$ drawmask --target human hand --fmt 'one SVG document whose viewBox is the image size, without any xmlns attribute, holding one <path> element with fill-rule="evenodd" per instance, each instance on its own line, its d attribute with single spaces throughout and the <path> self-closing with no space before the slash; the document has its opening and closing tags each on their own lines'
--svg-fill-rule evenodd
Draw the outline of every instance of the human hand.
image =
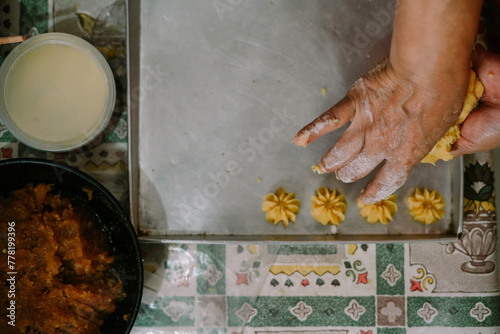
<svg viewBox="0 0 500 334">
<path fill-rule="evenodd" d="M 476 110 L 470 113 L 462 125 L 461 130 L 461 136 L 456 143 L 453 144 L 450 152 L 454 157 L 489 150 L 500 146 L 500 55 L 487 52 L 474 51 L 472 55 L 473 67 L 484 86 L 484 93 L 480 103 Z"/>
<path fill-rule="evenodd" d="M 293 142 L 300 146 L 305 146 L 327 133 L 334 131 L 350 121 L 350 125 L 334 146 L 319 161 L 318 169 L 322 173 L 336 172 L 337 178 L 344 182 L 353 182 L 366 176 L 380 164 L 383 164 L 377 175 L 362 193 L 361 200 L 366 204 L 378 202 L 390 195 L 403 184 L 413 169 L 432 148 L 435 144 L 456 121 L 460 112 L 467 87 L 469 70 L 467 63 L 452 70 L 438 71 L 434 68 L 425 74 L 425 68 L 412 68 L 401 62 L 392 63 L 390 59 L 385 59 L 356 82 L 343 99 L 329 110 L 299 131 Z"/>
<path fill-rule="evenodd" d="M 362 193 L 360 199 L 365 204 L 375 203 L 389 196 L 403 184 L 413 169 L 457 120 L 466 94 L 470 68 L 469 57 L 475 38 L 482 2 L 475 0 L 418 0 L 398 0 L 396 6 L 390 56 L 357 81 L 342 100 L 299 132 L 294 140 L 297 145 L 304 146 L 351 121 L 350 125 L 334 146 L 322 157 L 316 170 L 322 173 L 336 172 L 338 178 L 345 182 L 353 182 L 367 175 L 378 166 L 382 166 L 375 177 Z"/>
</svg>

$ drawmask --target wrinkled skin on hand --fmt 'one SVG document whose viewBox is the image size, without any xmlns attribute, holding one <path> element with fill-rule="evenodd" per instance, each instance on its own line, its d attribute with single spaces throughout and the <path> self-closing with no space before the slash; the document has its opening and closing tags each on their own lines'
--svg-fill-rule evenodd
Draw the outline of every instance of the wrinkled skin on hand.
<svg viewBox="0 0 500 334">
<path fill-rule="evenodd" d="M 304 147 L 320 137 L 339 128 L 350 121 L 350 125 L 334 146 L 319 161 L 319 171 L 323 173 L 336 172 L 338 179 L 344 182 L 353 182 L 366 176 L 380 164 L 383 165 L 375 177 L 363 192 L 360 198 L 363 203 L 368 204 L 375 203 L 389 196 L 403 184 L 413 169 L 432 148 L 435 144 L 458 119 L 467 87 L 469 71 L 467 64 L 459 68 L 439 70 L 435 67 L 424 69 L 419 66 L 415 68 L 394 62 L 388 58 L 381 62 L 356 82 L 344 98 L 329 110 L 299 131 L 294 140 L 295 144 Z"/>
<path fill-rule="evenodd" d="M 500 146 L 500 55 L 487 52 L 483 52 L 475 51 L 472 56 L 473 64 L 474 69 L 482 82 L 485 89 L 483 96 L 478 107 L 470 114 L 462 125 L 461 132 L 461 137 L 452 147 L 451 154 L 455 157 L 465 154 L 469 154 L 493 149 Z"/>
</svg>

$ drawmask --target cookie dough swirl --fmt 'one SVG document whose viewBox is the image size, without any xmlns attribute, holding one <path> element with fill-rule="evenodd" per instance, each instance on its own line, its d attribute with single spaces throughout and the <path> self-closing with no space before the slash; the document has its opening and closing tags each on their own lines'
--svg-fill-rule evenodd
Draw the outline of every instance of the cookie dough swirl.
<svg viewBox="0 0 500 334">
<path fill-rule="evenodd" d="M 422 191 L 417 188 L 414 195 L 408 198 L 408 202 L 409 212 L 412 217 L 417 221 L 426 224 L 431 224 L 435 223 L 444 216 L 445 200 L 438 192 L 434 190 L 430 191 L 426 188 Z"/>
<path fill-rule="evenodd" d="M 296 214 L 299 214 L 300 201 L 296 199 L 294 193 L 287 194 L 284 188 L 280 187 L 282 188 L 277 189 L 275 193 L 270 193 L 265 196 L 265 200 L 262 204 L 262 211 L 266 213 L 266 220 L 270 223 L 277 225 L 281 220 L 286 228 L 291 220 L 295 224 Z"/>
<path fill-rule="evenodd" d="M 347 205 L 345 196 L 341 194 L 335 189 L 331 191 L 325 187 L 317 189 L 317 196 L 312 195 L 311 200 L 311 214 L 314 219 L 324 225 L 330 224 L 333 225 L 338 225 L 344 221 Z"/>
<path fill-rule="evenodd" d="M 397 212 L 398 208 L 396 203 L 397 197 L 396 195 L 391 195 L 385 199 L 376 203 L 367 205 L 363 204 L 359 199 L 358 202 L 358 207 L 361 208 L 360 213 L 367 221 L 369 223 L 374 224 L 380 221 L 383 224 L 388 224 L 388 221 L 393 221 L 393 215 Z"/>
</svg>

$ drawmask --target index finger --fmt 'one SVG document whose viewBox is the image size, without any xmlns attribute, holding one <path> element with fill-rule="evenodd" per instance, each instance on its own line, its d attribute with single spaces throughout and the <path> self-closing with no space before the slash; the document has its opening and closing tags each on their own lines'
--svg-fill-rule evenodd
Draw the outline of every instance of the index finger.
<svg viewBox="0 0 500 334">
<path fill-rule="evenodd" d="M 347 95 L 331 108 L 299 131 L 293 141 L 296 145 L 305 147 L 310 143 L 322 136 L 341 127 L 352 119 L 355 113 L 355 108 L 349 95 Z"/>
</svg>

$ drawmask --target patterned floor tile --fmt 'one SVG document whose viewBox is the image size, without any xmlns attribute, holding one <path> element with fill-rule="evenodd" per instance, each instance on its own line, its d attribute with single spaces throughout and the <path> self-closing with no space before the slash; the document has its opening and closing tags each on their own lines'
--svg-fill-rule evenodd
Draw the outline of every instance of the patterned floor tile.
<svg viewBox="0 0 500 334">
<path fill-rule="evenodd" d="M 201 328 L 197 330 L 197 334 L 226 334 L 227 332 L 228 331 L 224 328 L 208 328 L 210 329 L 205 328 Z"/>
<path fill-rule="evenodd" d="M 183 328 L 175 327 L 138 327 L 136 326 L 132 329 L 131 334 L 198 334 L 196 330 L 191 330 Z"/>
<path fill-rule="evenodd" d="M 382 326 L 405 326 L 406 313 L 405 311 L 406 307 L 405 306 L 406 302 L 404 296 L 377 296 L 377 325 Z"/>
<path fill-rule="evenodd" d="M 21 0 L 20 13 L 21 20 L 20 21 L 20 30 L 21 34 L 27 34 L 33 26 L 37 29 L 39 33 L 44 33 L 48 32 L 48 0 Z"/>
<path fill-rule="evenodd" d="M 377 334 L 405 334 L 407 333 L 405 328 L 381 328 L 379 327 L 377 331 Z"/>
<path fill-rule="evenodd" d="M 280 296 L 299 296 L 306 295 L 329 296 L 346 296 L 351 289 L 356 289 L 356 294 L 360 296 L 374 296 L 376 292 L 375 247 L 370 248 L 366 245 L 342 245 L 314 246 L 282 246 L 276 249 L 277 254 L 274 260 L 274 264 L 270 267 L 271 275 L 268 277 L 261 295 Z"/>
<path fill-rule="evenodd" d="M 500 299 L 497 295 L 490 297 L 457 297 L 453 298 L 445 297 L 407 297 L 407 318 L 409 327 L 435 326 L 472 327 L 485 327 L 500 326 Z"/>
<path fill-rule="evenodd" d="M 197 265 L 200 271 L 197 277 L 197 292 L 201 295 L 224 295 L 226 292 L 226 280 L 225 276 L 226 260 L 225 256 L 226 252 L 225 245 L 219 245 L 197 244 Z"/>
<path fill-rule="evenodd" d="M 309 334 L 349 334 L 349 329 L 302 329 L 284 328 L 284 329 L 262 330 L 257 330 L 256 329 L 255 334 Z"/>
<path fill-rule="evenodd" d="M 371 326 L 375 325 L 375 297 L 311 297 L 258 297 L 253 304 L 251 298 L 228 297 L 228 326 L 241 326 L 245 325 L 251 327 L 278 326 L 291 327 L 304 326 Z"/>
<path fill-rule="evenodd" d="M 160 326 L 195 326 L 195 297 L 157 297 L 152 304 L 146 305 L 141 303 L 140 314 L 135 323 L 135 326 L 151 326 L 155 327 Z"/>
<path fill-rule="evenodd" d="M 199 296 L 196 300 L 196 324 L 198 328 L 225 327 L 227 326 L 226 311 L 226 298 L 223 296 Z"/>
<path fill-rule="evenodd" d="M 269 269 L 276 255 L 268 252 L 268 247 L 264 245 L 250 245 L 226 245 L 226 262 L 233 264 L 230 266 L 226 266 L 226 294 L 233 296 L 250 296 L 262 294 L 266 294 L 264 286 L 267 278 L 271 275 Z"/>
<path fill-rule="evenodd" d="M 197 266 L 196 245 L 155 244 L 151 243 L 141 243 L 141 249 L 144 258 L 145 282 L 146 288 L 153 291 L 160 296 L 195 296 L 197 293 L 196 264 Z"/>
<path fill-rule="evenodd" d="M 386 244 L 377 244 L 376 249 L 377 259 L 376 257 L 377 269 L 377 295 L 404 295 L 405 291 L 404 290 L 404 262 L 405 246 L 401 244 L 396 244 L 388 243 Z"/>
<path fill-rule="evenodd" d="M 415 243 L 409 245 L 409 260 L 407 263 L 407 271 L 413 273 L 406 278 L 407 288 L 408 295 L 420 295 L 428 293 L 465 293 L 476 294 L 479 292 L 497 292 L 500 290 L 498 276 L 498 268 L 495 267 L 494 271 L 490 273 L 473 273 L 465 272 L 462 268 L 463 264 L 468 262 L 472 259 L 461 253 L 447 253 L 447 245 L 439 243 Z M 422 281 L 427 278 L 427 283 L 434 282 L 426 289 L 423 285 L 417 288 L 411 281 Z M 496 253 L 487 258 L 490 261 L 498 262 Z M 425 277 L 417 279 L 414 277 L 420 277 L 423 273 Z"/>
<path fill-rule="evenodd" d="M 427 327 L 425 328 L 419 327 L 421 328 L 408 328 L 406 333 L 409 334 L 458 334 L 456 333 L 463 334 L 496 334 L 500 333 L 500 327 L 488 328 L 459 328 L 461 329 L 453 328 L 447 328 L 443 327 L 431 328 Z"/>
<path fill-rule="evenodd" d="M 17 143 L 4 142 L 0 142 L 0 159 L 6 159 L 15 158 L 19 157 L 18 152 L 18 148 L 19 144 L 16 142 Z"/>
</svg>

